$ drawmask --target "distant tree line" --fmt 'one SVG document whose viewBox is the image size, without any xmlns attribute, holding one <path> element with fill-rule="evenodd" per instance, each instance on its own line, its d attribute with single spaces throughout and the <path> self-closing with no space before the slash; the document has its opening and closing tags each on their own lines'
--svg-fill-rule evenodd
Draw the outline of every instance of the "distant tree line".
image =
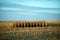
<svg viewBox="0 0 60 40">
<path fill-rule="evenodd" d="M 45 27 L 46 26 L 45 22 L 25 22 L 27 23 L 21 22 L 15 22 L 17 23 L 13 23 L 13 27 L 43 27 L 44 26 Z"/>
<path fill-rule="evenodd" d="M 15 22 L 17 23 L 13 23 L 13 27 L 43 27 L 54 26 L 60 26 L 60 24 L 55 24 L 43 22 Z"/>
</svg>

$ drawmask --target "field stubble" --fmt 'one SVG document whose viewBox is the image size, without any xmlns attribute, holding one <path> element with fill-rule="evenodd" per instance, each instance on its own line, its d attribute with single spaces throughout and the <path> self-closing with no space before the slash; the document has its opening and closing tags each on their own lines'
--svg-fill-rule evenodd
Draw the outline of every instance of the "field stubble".
<svg viewBox="0 0 60 40">
<path fill-rule="evenodd" d="M 4 23 L 3 21 L 1 24 L 0 22 L 0 40 L 60 40 L 60 27 L 55 27 L 51 26 L 47 27 L 32 27 L 34 28 L 30 27 L 26 27 L 22 28 L 18 27 L 19 28 L 14 27 L 16 28 L 12 27 L 13 26 L 11 21 L 10 23 L 8 22 Z"/>
</svg>

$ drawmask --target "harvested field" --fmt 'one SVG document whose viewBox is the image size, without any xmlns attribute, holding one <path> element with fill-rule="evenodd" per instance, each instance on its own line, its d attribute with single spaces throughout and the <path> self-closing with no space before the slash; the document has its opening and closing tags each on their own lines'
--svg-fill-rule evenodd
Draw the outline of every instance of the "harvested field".
<svg viewBox="0 0 60 40">
<path fill-rule="evenodd" d="M 14 29 L 13 24 L 14 22 L 0 22 L 0 40 L 60 40 L 60 26 L 48 26 L 48 27 L 24 27 L 24 28 L 23 27 L 16 27 Z M 57 24 L 60 24 L 60 23 L 57 23 Z M 54 23 L 53 23 L 54 24 Z M 55 23 L 56 24 L 56 23 Z"/>
</svg>

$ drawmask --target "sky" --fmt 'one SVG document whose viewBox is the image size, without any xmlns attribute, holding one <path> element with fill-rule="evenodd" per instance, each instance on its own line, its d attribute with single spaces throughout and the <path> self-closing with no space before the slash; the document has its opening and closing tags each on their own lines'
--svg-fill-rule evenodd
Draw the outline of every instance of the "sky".
<svg viewBox="0 0 60 40">
<path fill-rule="evenodd" d="M 0 21 L 5 21 L 18 20 L 60 20 L 60 0 L 0 0 Z"/>
</svg>

